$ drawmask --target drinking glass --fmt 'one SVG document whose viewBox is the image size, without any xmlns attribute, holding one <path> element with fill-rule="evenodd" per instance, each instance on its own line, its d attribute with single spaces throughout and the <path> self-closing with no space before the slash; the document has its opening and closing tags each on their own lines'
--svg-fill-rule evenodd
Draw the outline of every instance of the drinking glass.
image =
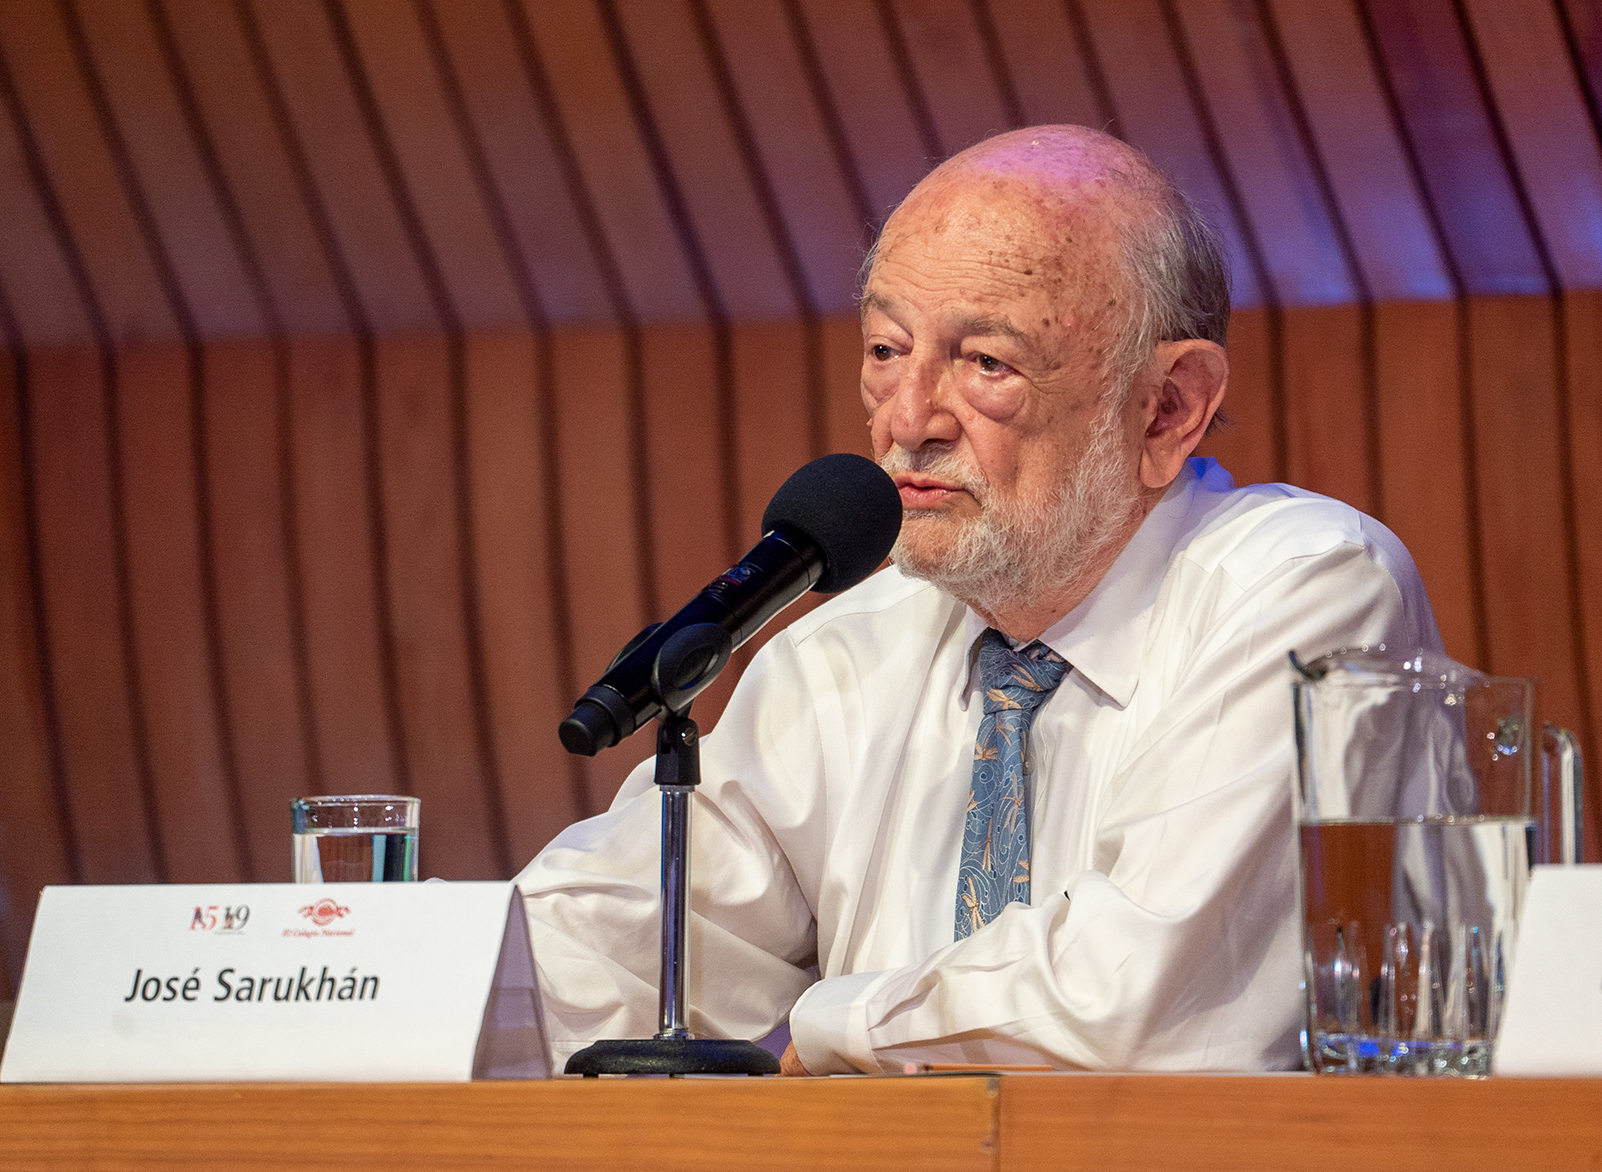
<svg viewBox="0 0 1602 1172">
<path fill-rule="evenodd" d="M 412 797 L 377 794 L 302 797 L 291 801 L 294 883 L 341 882 L 416 881 L 420 799 Z"/>
</svg>

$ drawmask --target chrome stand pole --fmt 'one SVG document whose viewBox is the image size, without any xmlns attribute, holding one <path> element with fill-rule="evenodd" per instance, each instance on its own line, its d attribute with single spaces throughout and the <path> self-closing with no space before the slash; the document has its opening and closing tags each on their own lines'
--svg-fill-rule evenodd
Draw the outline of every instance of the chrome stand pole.
<svg viewBox="0 0 1602 1172">
<path fill-rule="evenodd" d="M 779 1060 L 747 1039 L 695 1038 L 688 1028 L 689 954 L 688 944 L 690 875 L 689 824 L 691 799 L 700 781 L 699 731 L 687 714 L 687 704 L 680 714 L 661 718 L 657 741 L 656 780 L 662 800 L 661 873 L 662 884 L 661 957 L 659 988 L 660 1031 L 649 1039 L 611 1039 L 598 1041 L 573 1056 L 566 1065 L 566 1073 L 593 1076 L 604 1074 L 777 1074 Z"/>
<path fill-rule="evenodd" d="M 659 988 L 659 1031 L 656 1036 L 664 1039 L 693 1037 L 688 1028 L 689 829 L 690 802 L 698 781 L 698 727 L 687 716 L 665 719 L 658 731 L 657 781 L 662 799 L 661 881 L 663 901 L 661 924 L 661 958 Z"/>
</svg>

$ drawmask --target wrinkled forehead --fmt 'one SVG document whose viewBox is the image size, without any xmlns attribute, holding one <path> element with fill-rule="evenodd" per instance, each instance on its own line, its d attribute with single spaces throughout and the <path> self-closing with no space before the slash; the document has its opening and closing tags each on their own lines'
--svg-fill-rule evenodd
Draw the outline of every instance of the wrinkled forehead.
<svg viewBox="0 0 1602 1172">
<path fill-rule="evenodd" d="M 1129 210 L 1117 186 L 1100 177 L 1042 177 L 968 167 L 945 175 L 938 171 L 912 192 L 887 222 L 879 243 L 868 285 L 883 264 L 911 252 L 940 264 L 985 267 L 1028 279 L 1054 300 L 1112 293 L 1122 289 L 1121 231 Z"/>
</svg>

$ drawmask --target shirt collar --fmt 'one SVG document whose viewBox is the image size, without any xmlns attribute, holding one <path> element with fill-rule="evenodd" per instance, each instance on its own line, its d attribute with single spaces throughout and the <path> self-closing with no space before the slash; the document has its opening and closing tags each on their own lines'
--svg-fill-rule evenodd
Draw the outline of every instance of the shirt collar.
<svg viewBox="0 0 1602 1172">
<path fill-rule="evenodd" d="M 1137 684 L 1151 612 L 1172 555 L 1182 533 L 1199 480 L 1195 462 L 1187 461 L 1178 477 L 1153 508 L 1103 578 L 1080 604 L 1046 630 L 1039 638 L 1121 708 L 1129 703 Z M 964 616 L 966 642 L 973 656 L 976 642 L 989 625 L 969 607 Z"/>
</svg>

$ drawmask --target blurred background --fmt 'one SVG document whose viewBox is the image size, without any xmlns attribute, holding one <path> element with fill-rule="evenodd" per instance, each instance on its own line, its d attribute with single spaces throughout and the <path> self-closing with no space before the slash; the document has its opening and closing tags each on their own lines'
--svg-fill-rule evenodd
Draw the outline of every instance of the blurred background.
<svg viewBox="0 0 1602 1172">
<path fill-rule="evenodd" d="M 1416 555 L 1452 655 L 1493 672 L 1539 676 L 1544 712 L 1595 745 L 1602 675 L 1602 0 L 0 0 L 0 853 L 0 1001 L 16 986 L 38 889 L 45 883 L 288 880 L 288 799 L 312 792 L 404 791 L 423 798 L 423 872 L 451 878 L 507 878 L 566 823 L 603 808 L 650 735 L 588 762 L 562 754 L 554 730 L 570 703 L 639 627 L 669 613 L 755 541 L 762 506 L 790 470 L 828 450 L 867 450 L 853 293 L 859 259 L 892 205 L 937 161 L 992 132 L 1064 120 L 1105 128 L 1148 151 L 1222 227 L 1235 280 L 1230 427 L 1206 446 L 1243 481 L 1285 480 L 1350 501 L 1393 527 Z M 709 727 L 733 684 L 733 669 L 695 713 Z"/>
</svg>

